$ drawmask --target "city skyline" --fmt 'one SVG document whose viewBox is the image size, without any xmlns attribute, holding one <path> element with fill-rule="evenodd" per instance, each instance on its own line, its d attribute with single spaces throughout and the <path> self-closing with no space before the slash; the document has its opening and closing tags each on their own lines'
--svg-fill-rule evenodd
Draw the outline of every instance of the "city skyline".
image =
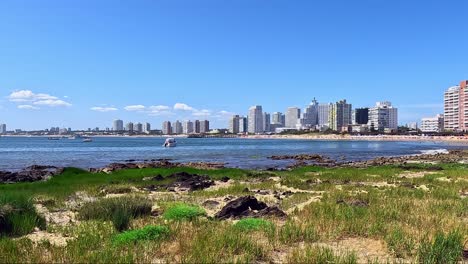
<svg viewBox="0 0 468 264">
<path fill-rule="evenodd" d="M 388 100 L 400 109 L 400 124 L 418 121 L 424 117 L 434 116 L 444 111 L 441 97 L 447 88 L 466 78 L 466 67 L 464 58 L 468 57 L 468 50 L 458 43 L 466 42 L 463 16 L 449 16 L 468 6 L 467 1 L 451 1 L 440 4 L 417 1 L 359 2 L 340 1 L 320 2 L 298 1 L 293 4 L 282 1 L 238 1 L 228 4 L 210 1 L 182 2 L 137 1 L 113 5 L 108 1 L 81 1 L 73 3 L 47 0 L 38 2 L 1 1 L 0 6 L 0 30 L 4 37 L 0 45 L 0 122 L 8 124 L 10 128 L 39 129 L 52 126 L 81 128 L 110 126 L 109 120 L 119 119 L 160 124 L 165 120 L 206 118 L 211 120 L 214 127 L 225 127 L 232 113 L 242 113 L 252 105 L 261 104 L 265 112 L 284 111 L 291 106 L 300 106 L 316 97 L 321 102 L 334 102 L 344 97 L 356 107 L 367 107 L 378 101 Z M 16 92 L 23 91 L 21 96 L 12 96 Z"/>
</svg>

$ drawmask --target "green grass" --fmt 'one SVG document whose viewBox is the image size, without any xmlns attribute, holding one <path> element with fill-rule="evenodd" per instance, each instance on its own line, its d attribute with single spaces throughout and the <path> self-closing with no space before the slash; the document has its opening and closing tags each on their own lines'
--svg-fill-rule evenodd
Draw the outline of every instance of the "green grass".
<svg viewBox="0 0 468 264">
<path fill-rule="evenodd" d="M 298 249 L 294 250 L 290 256 L 288 256 L 288 263 L 324 263 L 345 264 L 349 264 L 358 263 L 356 255 L 352 253 L 335 254 L 332 249 L 325 247 L 312 246 L 308 246 L 304 249 Z"/>
<path fill-rule="evenodd" d="M 442 233 L 437 233 L 433 241 L 425 240 L 420 244 L 418 251 L 418 259 L 420 263 L 428 264 L 451 263 L 457 263 L 461 260 L 462 256 L 463 244 L 463 238 L 459 231 L 453 231 L 445 235 Z"/>
<path fill-rule="evenodd" d="M 204 209 L 198 206 L 189 205 L 187 204 L 177 203 L 168 207 L 165 211 L 163 215 L 164 218 L 168 220 L 174 220 L 178 221 L 187 220 L 193 220 L 201 216 L 204 216 L 206 213 Z"/>
<path fill-rule="evenodd" d="M 35 227 L 39 227 L 45 230 L 45 219 L 38 215 L 32 202 L 31 198 L 20 194 L 15 195 L 11 194 L 0 194 L 0 236 L 21 236 L 32 232 Z"/>
<path fill-rule="evenodd" d="M 113 244 L 117 246 L 133 244 L 142 241 L 158 241 L 163 240 L 169 237 L 170 231 L 168 227 L 164 226 L 147 226 L 143 228 L 135 230 L 128 231 L 117 235 L 113 238 Z"/>
<path fill-rule="evenodd" d="M 79 218 L 83 220 L 93 220 L 112 221 L 116 229 L 120 231 L 127 229 L 131 219 L 150 214 L 152 206 L 151 202 L 145 198 L 137 196 L 130 196 L 126 197 L 110 198 L 101 199 L 95 202 L 91 202 L 84 205 L 79 210 Z"/>
<path fill-rule="evenodd" d="M 239 220 L 236 224 L 235 222 L 234 227 L 240 230 L 245 231 L 255 231 L 274 228 L 274 227 L 273 223 L 267 220 L 262 219 L 258 218 L 246 218 Z"/>
</svg>

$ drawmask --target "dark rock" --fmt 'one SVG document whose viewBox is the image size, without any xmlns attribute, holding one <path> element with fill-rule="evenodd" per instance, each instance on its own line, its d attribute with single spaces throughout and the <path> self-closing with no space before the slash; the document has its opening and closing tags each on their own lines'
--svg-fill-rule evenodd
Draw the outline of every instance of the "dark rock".
<svg viewBox="0 0 468 264">
<path fill-rule="evenodd" d="M 268 207 L 265 203 L 259 201 L 253 196 L 244 196 L 231 201 L 222 208 L 219 212 L 215 214 L 215 218 L 220 219 L 227 219 L 232 217 L 235 218 L 241 216 L 247 216 L 250 210 L 261 210 Z"/>
<path fill-rule="evenodd" d="M 242 191 L 242 192 L 246 193 L 250 192 L 249 188 L 245 187 Z"/>
<path fill-rule="evenodd" d="M 463 249 L 462 252 L 463 259 L 468 260 L 468 250 L 467 249 Z"/>
<path fill-rule="evenodd" d="M 223 182 L 227 182 L 231 179 L 229 177 L 225 176 L 221 178 L 221 181 Z"/>
<path fill-rule="evenodd" d="M 165 178 L 161 175 L 160 174 L 156 175 L 156 176 L 152 178 L 152 180 L 157 181 L 165 180 L 163 179 Z"/>
<path fill-rule="evenodd" d="M 226 219 L 233 218 L 237 219 L 247 217 L 266 217 L 270 216 L 283 218 L 287 216 L 286 213 L 281 210 L 275 206 L 269 207 L 263 202 L 258 201 L 254 196 L 245 196 L 236 199 L 230 202 L 223 207 L 219 212 L 215 214 L 215 218 L 222 220 Z"/>
<path fill-rule="evenodd" d="M 168 188 L 174 188 L 176 187 L 190 191 L 201 190 L 209 187 L 215 184 L 213 180 L 211 180 L 208 176 L 202 175 L 192 174 L 185 172 L 180 172 L 168 176 L 167 179 L 174 179 L 174 182 L 168 185 Z"/>
<path fill-rule="evenodd" d="M 6 183 L 27 182 L 31 182 L 45 180 L 49 179 L 49 178 L 60 174 L 63 172 L 63 168 L 56 167 L 52 166 L 32 165 L 20 171 L 16 172 L 0 171 L 0 183 Z"/>
</svg>

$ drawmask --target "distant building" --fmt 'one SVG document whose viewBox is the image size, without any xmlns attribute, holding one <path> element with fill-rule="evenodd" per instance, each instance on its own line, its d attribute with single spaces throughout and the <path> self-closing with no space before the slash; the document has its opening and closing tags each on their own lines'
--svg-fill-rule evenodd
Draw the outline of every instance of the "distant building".
<svg viewBox="0 0 468 264">
<path fill-rule="evenodd" d="M 271 132 L 271 120 L 270 116 L 271 117 L 269 113 L 265 112 L 263 114 L 263 132 Z"/>
<path fill-rule="evenodd" d="M 118 119 L 113 121 L 113 131 L 123 131 L 124 129 L 124 127 L 123 120 Z"/>
<path fill-rule="evenodd" d="M 356 108 L 353 112 L 353 118 L 352 123 L 357 125 L 368 124 L 369 118 L 369 108 Z"/>
<path fill-rule="evenodd" d="M 319 105 L 316 99 L 314 98 L 307 108 L 305 108 L 305 110 L 300 119 L 300 122 L 301 128 L 306 128 L 310 129 L 311 128 L 315 128 L 318 124 L 318 107 Z"/>
<path fill-rule="evenodd" d="M 330 111 L 329 114 L 329 126 L 332 130 L 340 132 L 347 132 L 349 127 L 350 124 L 351 126 L 352 105 L 347 103 L 346 100 L 341 100 L 331 105 Z"/>
<path fill-rule="evenodd" d="M 300 115 L 301 111 L 300 108 L 296 107 L 289 107 L 286 112 L 285 117 L 285 127 L 288 128 L 293 128 L 295 129 L 299 123 Z"/>
<path fill-rule="evenodd" d="M 274 112 L 272 115 L 272 117 L 271 124 L 276 125 L 278 127 L 284 127 L 285 125 L 285 115 L 280 112 Z"/>
<path fill-rule="evenodd" d="M 197 134 L 201 133 L 200 132 L 200 122 L 199 120 L 195 120 L 194 125 L 194 132 Z"/>
<path fill-rule="evenodd" d="M 165 135 L 171 135 L 172 133 L 172 125 L 170 121 L 164 121 L 162 125 L 162 133 Z"/>
<path fill-rule="evenodd" d="M 149 134 L 151 131 L 151 127 L 150 123 L 148 123 L 146 122 L 143 126 L 143 132 Z"/>
<path fill-rule="evenodd" d="M 421 120 L 421 124 L 420 128 L 422 132 L 427 133 L 438 133 L 443 131 L 444 129 L 444 116 L 442 115 L 436 115 L 438 116 L 427 118 L 422 118 Z"/>
<path fill-rule="evenodd" d="M 459 85 L 451 87 L 445 92 L 444 97 L 444 127 L 446 130 L 457 131 L 468 131 L 468 80 L 463 80 L 465 81 L 461 81 Z"/>
<path fill-rule="evenodd" d="M 262 106 L 258 105 L 257 106 L 253 106 L 249 109 L 248 124 L 248 132 L 253 134 L 262 133 L 264 128 L 263 127 L 264 123 L 263 122 L 263 111 Z"/>
<path fill-rule="evenodd" d="M 137 123 L 135 126 L 135 131 L 138 133 L 142 133 L 143 131 L 143 124 L 141 123 Z"/>
<path fill-rule="evenodd" d="M 241 116 L 239 119 L 239 133 L 247 133 L 248 131 L 248 121 L 247 117 Z"/>
<path fill-rule="evenodd" d="M 6 134 L 7 130 L 7 128 L 6 124 L 0 124 L 0 134 Z"/>
<path fill-rule="evenodd" d="M 231 117 L 229 121 L 229 129 L 228 131 L 233 134 L 237 134 L 240 133 L 240 118 L 242 118 L 238 115 L 235 115 Z"/>
<path fill-rule="evenodd" d="M 407 124 L 408 129 L 411 130 L 417 130 L 418 128 L 418 126 L 417 122 L 411 122 Z"/>
<path fill-rule="evenodd" d="M 398 131 L 398 113 L 397 108 L 394 108 L 390 102 L 384 101 L 386 102 L 377 102 L 375 107 L 369 108 L 369 120 L 368 125 L 371 130 L 373 129 L 380 132 Z"/>
<path fill-rule="evenodd" d="M 176 120 L 173 124 L 172 129 L 172 133 L 175 134 L 181 134 L 183 133 L 183 129 L 182 124 L 179 120 Z"/>
<path fill-rule="evenodd" d="M 208 120 L 202 120 L 204 121 L 200 121 L 200 133 L 208 133 L 210 130 L 210 124 Z"/>
<path fill-rule="evenodd" d="M 132 122 L 128 122 L 126 125 L 126 131 L 131 132 L 135 131 L 134 130 L 134 124 Z"/>
<path fill-rule="evenodd" d="M 192 121 L 188 120 L 183 123 L 183 133 L 186 134 L 192 134 L 194 131 L 194 123 Z"/>
<path fill-rule="evenodd" d="M 329 127 L 329 115 L 331 107 L 331 104 L 319 104 L 318 107 L 318 123 L 319 127 Z"/>
</svg>

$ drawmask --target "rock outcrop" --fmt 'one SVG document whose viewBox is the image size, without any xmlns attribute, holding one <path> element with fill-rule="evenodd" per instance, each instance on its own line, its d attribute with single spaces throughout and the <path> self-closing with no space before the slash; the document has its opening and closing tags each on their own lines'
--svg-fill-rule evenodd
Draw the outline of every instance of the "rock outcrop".
<svg viewBox="0 0 468 264">
<path fill-rule="evenodd" d="M 215 214 L 215 218 L 222 220 L 231 218 L 238 219 L 248 217 L 265 217 L 269 216 L 282 217 L 286 217 L 286 213 L 285 213 L 276 206 L 269 207 L 266 203 L 259 201 L 253 196 L 244 196 L 231 201 L 224 206 L 219 212 Z"/>
<path fill-rule="evenodd" d="M 63 168 L 52 166 L 32 165 L 20 171 L 16 172 L 0 171 L 0 183 L 9 183 L 26 182 L 30 182 L 46 180 L 50 178 L 63 172 Z"/>
</svg>

